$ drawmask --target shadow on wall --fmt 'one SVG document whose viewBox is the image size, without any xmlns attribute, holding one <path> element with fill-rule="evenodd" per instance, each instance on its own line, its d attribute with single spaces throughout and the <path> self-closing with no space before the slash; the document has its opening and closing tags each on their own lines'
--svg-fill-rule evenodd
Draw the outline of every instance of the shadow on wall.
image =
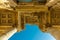
<svg viewBox="0 0 60 40">
<path fill-rule="evenodd" d="M 55 39 L 51 34 L 47 33 L 43 33 L 38 27 L 38 25 L 34 25 L 26 24 L 25 26 L 26 28 L 24 30 L 13 35 L 9 40 L 55 40 Z"/>
</svg>

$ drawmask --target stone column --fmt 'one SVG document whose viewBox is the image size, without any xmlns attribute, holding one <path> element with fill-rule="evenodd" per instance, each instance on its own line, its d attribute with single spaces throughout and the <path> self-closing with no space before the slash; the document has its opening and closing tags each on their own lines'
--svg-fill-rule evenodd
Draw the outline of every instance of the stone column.
<svg viewBox="0 0 60 40">
<path fill-rule="evenodd" d="M 21 25 L 21 13 L 22 12 L 18 11 L 18 28 L 17 26 L 18 31 L 22 31 L 22 27 L 21 29 L 22 26 Z"/>
<path fill-rule="evenodd" d="M 51 0 L 45 4 L 47 5 L 45 6 L 51 7 L 49 6 L 53 6 L 59 1 L 60 1 L 60 0 Z"/>
<path fill-rule="evenodd" d="M 60 30 L 56 28 L 51 28 L 49 30 L 48 28 L 48 32 L 57 40 L 60 40 Z"/>
<path fill-rule="evenodd" d="M 15 27 L 14 29 L 8 32 L 4 35 L 3 34 L 0 38 L 0 40 L 7 40 L 18 31 L 17 30 Z"/>
</svg>

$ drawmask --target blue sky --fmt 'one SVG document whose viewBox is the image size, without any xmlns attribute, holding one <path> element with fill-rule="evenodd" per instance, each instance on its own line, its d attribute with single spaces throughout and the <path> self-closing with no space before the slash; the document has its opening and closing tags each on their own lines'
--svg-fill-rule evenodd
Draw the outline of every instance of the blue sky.
<svg viewBox="0 0 60 40">
<path fill-rule="evenodd" d="M 31 2 L 33 0 L 19 0 L 20 2 L 24 1 L 22 2 Z"/>
<path fill-rule="evenodd" d="M 31 2 L 33 0 L 17 0 L 21 2 L 23 1 L 24 2 Z M 43 0 L 36 0 L 39 1 L 45 1 Z"/>
<path fill-rule="evenodd" d="M 9 40 L 55 40 L 55 39 L 51 34 L 42 32 L 38 27 L 39 26 L 35 25 L 26 24 L 25 27 L 25 29 L 20 32 L 18 32 L 12 36 Z"/>
</svg>

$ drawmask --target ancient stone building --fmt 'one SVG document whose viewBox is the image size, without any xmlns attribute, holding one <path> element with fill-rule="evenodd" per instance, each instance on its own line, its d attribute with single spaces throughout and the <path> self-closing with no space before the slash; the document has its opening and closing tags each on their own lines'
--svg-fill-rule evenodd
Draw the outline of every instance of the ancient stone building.
<svg viewBox="0 0 60 40">
<path fill-rule="evenodd" d="M 55 40 L 60 40 L 59 36 L 60 38 L 60 0 L 33 0 L 29 2 L 24 2 L 24 0 L 20 1 L 21 0 L 0 0 L 0 40 L 8 40 L 13 34 L 22 30 L 25 29 L 25 26 L 24 26 L 26 23 L 33 24 L 31 25 L 35 24 L 39 25 L 39 28 L 44 32 L 49 32 L 57 39 Z"/>
</svg>

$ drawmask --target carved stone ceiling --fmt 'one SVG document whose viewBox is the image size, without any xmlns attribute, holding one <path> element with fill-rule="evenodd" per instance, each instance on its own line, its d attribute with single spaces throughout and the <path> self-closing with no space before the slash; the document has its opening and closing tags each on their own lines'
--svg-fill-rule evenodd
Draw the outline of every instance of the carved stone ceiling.
<svg viewBox="0 0 60 40">
<path fill-rule="evenodd" d="M 12 0 L 0 0 L 0 8 L 9 9 L 11 9 L 11 7 L 15 7 L 17 4 Z"/>
</svg>

